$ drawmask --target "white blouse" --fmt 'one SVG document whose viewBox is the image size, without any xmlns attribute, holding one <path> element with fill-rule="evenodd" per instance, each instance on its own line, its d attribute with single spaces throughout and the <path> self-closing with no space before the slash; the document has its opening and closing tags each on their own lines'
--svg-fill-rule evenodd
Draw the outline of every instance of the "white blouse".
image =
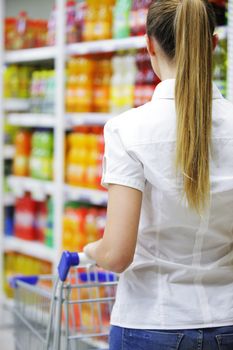
<svg viewBox="0 0 233 350">
<path fill-rule="evenodd" d="M 116 301 L 112 315 L 111 323 L 118 326 L 142 329 L 187 329 L 233 325 L 233 104 L 225 100 L 214 85 L 213 104 L 213 120 L 211 162 L 211 206 L 202 217 L 189 209 L 182 195 L 182 176 L 176 176 L 174 168 L 176 133 L 176 117 L 174 95 L 175 80 L 166 80 L 157 86 L 152 101 L 139 108 L 131 110 L 109 121 L 105 127 L 105 140 L 106 144 L 102 184 L 106 185 L 110 183 L 123 185 L 143 191 L 143 200 L 136 251 L 133 263 L 120 277 Z M 124 237 L 127 241 L 127 231 Z"/>
</svg>

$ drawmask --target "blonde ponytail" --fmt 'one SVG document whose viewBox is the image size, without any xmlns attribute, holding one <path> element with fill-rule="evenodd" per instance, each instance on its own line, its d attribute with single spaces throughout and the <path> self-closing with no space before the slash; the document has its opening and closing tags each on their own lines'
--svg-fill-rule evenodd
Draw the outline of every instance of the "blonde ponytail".
<svg viewBox="0 0 233 350">
<path fill-rule="evenodd" d="M 213 49 L 212 38 L 213 34 L 210 25 L 205 1 L 201 0 L 183 0 L 177 8 L 175 20 L 175 38 L 176 46 L 175 57 L 177 69 L 175 94 L 177 117 L 177 135 L 176 158 L 176 167 L 183 173 L 184 186 L 184 190 L 190 207 L 201 213 L 209 203 L 210 187 L 210 172 L 209 168 L 211 135 L 212 123 L 212 65 Z"/>
<path fill-rule="evenodd" d="M 147 20 L 147 33 L 149 37 L 154 37 L 160 45 L 169 60 L 173 63 L 175 59 L 177 69 L 175 94 L 177 117 L 177 135 L 176 158 L 176 169 L 182 172 L 184 183 L 184 192 L 190 207 L 201 213 L 209 203 L 210 189 L 210 177 L 209 162 L 212 122 L 212 70 L 213 48 L 212 40 L 216 22 L 215 15 L 212 5 L 206 0 L 154 0 L 149 8 Z"/>
</svg>

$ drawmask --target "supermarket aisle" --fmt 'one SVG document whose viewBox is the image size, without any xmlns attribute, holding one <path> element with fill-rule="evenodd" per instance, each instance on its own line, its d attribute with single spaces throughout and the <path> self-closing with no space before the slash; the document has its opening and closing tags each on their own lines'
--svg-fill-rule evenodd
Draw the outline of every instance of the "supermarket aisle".
<svg viewBox="0 0 233 350">
<path fill-rule="evenodd" d="M 2 307 L 2 305 L 0 305 L 0 346 L 1 350 L 14 350 L 14 344 L 12 326 L 12 316 L 9 311 Z"/>
</svg>

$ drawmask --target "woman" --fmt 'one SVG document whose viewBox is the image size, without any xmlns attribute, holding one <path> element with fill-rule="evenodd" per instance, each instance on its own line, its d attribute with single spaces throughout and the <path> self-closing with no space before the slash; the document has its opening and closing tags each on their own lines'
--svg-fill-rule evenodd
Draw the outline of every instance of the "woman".
<svg viewBox="0 0 233 350">
<path fill-rule="evenodd" d="M 109 197 L 107 223 L 103 239 L 85 247 L 86 253 L 102 267 L 121 273 L 116 300 L 111 319 L 110 350 L 199 350 L 233 350 L 233 154 L 233 105 L 226 101 L 212 82 L 212 55 L 218 39 L 214 34 L 215 20 L 213 11 L 207 0 L 154 0 L 149 10 L 147 24 L 147 42 L 153 68 L 162 81 L 157 87 L 151 102 L 139 108 L 131 110 L 109 121 L 105 128 L 106 145 L 103 174 L 103 184 L 108 185 Z"/>
</svg>

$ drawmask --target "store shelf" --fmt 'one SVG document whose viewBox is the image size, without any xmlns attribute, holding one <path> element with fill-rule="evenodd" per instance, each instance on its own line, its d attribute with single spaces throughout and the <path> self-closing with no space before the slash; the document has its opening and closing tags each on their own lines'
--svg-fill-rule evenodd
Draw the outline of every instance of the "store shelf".
<svg viewBox="0 0 233 350">
<path fill-rule="evenodd" d="M 3 155 L 4 159 L 13 159 L 15 152 L 15 147 L 12 145 L 6 145 L 5 147 L 4 145 L 3 151 Z"/>
<path fill-rule="evenodd" d="M 106 122 L 114 116 L 114 114 L 102 113 L 79 113 L 75 114 L 70 113 L 72 114 L 66 114 L 65 118 L 66 122 L 66 125 L 68 129 L 76 126 L 83 125 L 97 125 L 101 126 L 105 125 Z"/>
<path fill-rule="evenodd" d="M 7 180 L 8 184 L 12 191 L 15 195 L 20 197 L 21 196 L 26 192 L 31 192 L 33 197 L 34 198 L 38 200 L 43 200 L 48 195 L 53 195 L 54 191 L 54 184 L 53 182 L 38 180 L 26 177 L 9 176 Z"/>
<path fill-rule="evenodd" d="M 55 126 L 56 118 L 52 115 L 43 114 L 25 113 L 12 113 L 7 115 L 7 121 L 10 125 L 14 125 L 28 127 L 43 127 L 48 128 L 46 127 L 52 128 Z"/>
<path fill-rule="evenodd" d="M 55 260 L 55 255 L 53 249 L 47 247 L 41 243 L 32 241 L 28 241 L 24 240 L 14 237 L 4 237 L 3 242 L 3 246 L 4 251 L 15 251 L 19 253 L 27 255 L 43 260 L 48 261 L 53 263 Z"/>
<path fill-rule="evenodd" d="M 127 50 L 145 48 L 146 46 L 146 41 L 144 36 L 139 36 L 137 37 L 133 37 L 121 39 L 115 39 L 95 41 L 89 42 L 77 43 L 68 45 L 66 51 L 67 55 L 87 54 L 96 53 L 111 52 L 123 50 Z"/>
<path fill-rule="evenodd" d="M 94 190 L 66 185 L 65 185 L 64 189 L 66 198 L 68 200 L 81 201 L 79 202 L 89 203 L 95 205 L 106 206 L 107 204 L 108 195 L 107 192 L 99 190 Z"/>
<path fill-rule="evenodd" d="M 3 108 L 5 111 L 14 112 L 21 112 L 29 110 L 30 106 L 30 100 L 28 99 L 24 99 L 13 98 L 9 99 L 5 99 L 3 104 Z"/>
<path fill-rule="evenodd" d="M 15 199 L 14 195 L 10 193 L 7 193 L 3 195 L 3 202 L 5 207 L 9 206 L 13 206 L 15 203 Z"/>
<path fill-rule="evenodd" d="M 56 54 L 56 48 L 54 47 L 45 47 L 41 48 L 37 48 L 20 50 L 11 51 L 7 51 L 4 58 L 5 58 L 5 63 L 10 64 L 15 63 L 30 62 L 34 62 L 46 60 L 51 60 L 55 58 Z"/>
</svg>

